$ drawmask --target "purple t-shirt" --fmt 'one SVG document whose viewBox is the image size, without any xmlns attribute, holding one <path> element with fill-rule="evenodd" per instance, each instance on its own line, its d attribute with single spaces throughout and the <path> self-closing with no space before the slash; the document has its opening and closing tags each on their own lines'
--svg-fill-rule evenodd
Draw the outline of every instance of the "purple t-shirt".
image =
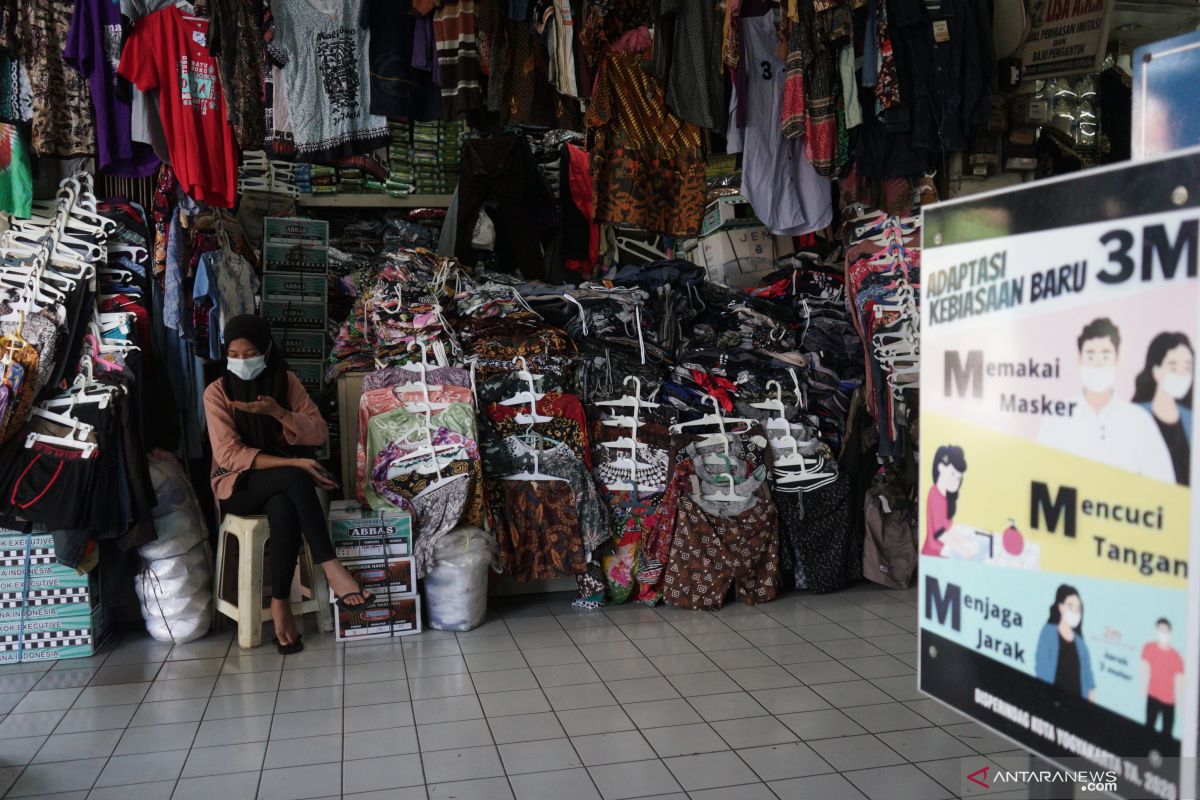
<svg viewBox="0 0 1200 800">
<path fill-rule="evenodd" d="M 65 62 L 76 68 L 88 81 L 95 114 L 98 165 L 100 170 L 115 177 L 138 178 L 153 174 L 160 163 L 151 146 L 131 139 L 131 102 L 119 98 L 117 69 L 122 49 L 122 28 L 119 0 L 77 0 L 63 57 Z"/>
</svg>

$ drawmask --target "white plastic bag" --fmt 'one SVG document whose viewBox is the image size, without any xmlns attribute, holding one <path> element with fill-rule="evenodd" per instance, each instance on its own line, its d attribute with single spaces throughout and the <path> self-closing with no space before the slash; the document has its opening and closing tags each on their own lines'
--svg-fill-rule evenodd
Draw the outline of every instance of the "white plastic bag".
<svg viewBox="0 0 1200 800">
<path fill-rule="evenodd" d="M 182 643 L 198 639 L 208 632 L 213 617 L 212 576 L 212 557 L 207 541 L 207 529 L 188 478 L 177 461 L 170 456 L 152 452 L 148 463 L 158 502 L 153 511 L 157 540 L 138 548 L 145 562 L 134 583 L 148 631 L 156 640 Z"/>
<path fill-rule="evenodd" d="M 449 532 L 436 543 L 435 550 L 435 567 L 424 578 L 425 603 L 430 627 L 438 630 L 465 631 L 481 625 L 486 617 L 489 567 L 495 562 L 495 541 L 493 536 L 476 527 L 460 526 Z"/>
</svg>

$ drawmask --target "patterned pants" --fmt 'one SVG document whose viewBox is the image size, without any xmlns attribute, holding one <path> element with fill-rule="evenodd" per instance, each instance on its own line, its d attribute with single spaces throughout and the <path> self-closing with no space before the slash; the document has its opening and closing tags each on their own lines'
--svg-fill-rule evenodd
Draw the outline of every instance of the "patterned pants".
<svg viewBox="0 0 1200 800">
<path fill-rule="evenodd" d="M 721 608 L 731 585 L 735 587 L 737 598 L 748 605 L 774 600 L 779 588 L 779 532 L 777 514 L 774 504 L 764 499 L 737 516 L 723 517 L 708 514 L 689 496 L 679 500 L 676 528 L 666 569 L 663 598 L 667 604 L 683 608 L 715 610 Z"/>
</svg>

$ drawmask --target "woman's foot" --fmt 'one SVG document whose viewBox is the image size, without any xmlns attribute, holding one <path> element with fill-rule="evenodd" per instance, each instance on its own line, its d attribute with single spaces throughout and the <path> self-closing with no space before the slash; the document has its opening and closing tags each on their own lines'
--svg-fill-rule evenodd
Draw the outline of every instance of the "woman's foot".
<svg viewBox="0 0 1200 800">
<path fill-rule="evenodd" d="M 275 636 L 279 644 L 286 647 L 294 644 L 300 640 L 300 631 L 292 613 L 290 599 L 273 599 L 271 603 L 271 614 L 274 622 Z"/>
<path fill-rule="evenodd" d="M 366 602 L 366 598 L 362 595 L 360 585 L 339 560 L 335 559 L 321 564 L 334 595 L 339 598 L 345 598 L 345 604 L 352 607 L 360 605 Z"/>
</svg>

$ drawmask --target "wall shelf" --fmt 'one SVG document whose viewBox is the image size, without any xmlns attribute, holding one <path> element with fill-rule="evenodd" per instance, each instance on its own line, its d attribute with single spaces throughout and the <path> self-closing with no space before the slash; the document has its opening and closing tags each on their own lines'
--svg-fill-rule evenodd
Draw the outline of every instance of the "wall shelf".
<svg viewBox="0 0 1200 800">
<path fill-rule="evenodd" d="M 415 194 L 396 197 L 385 194 L 338 194 L 301 194 L 297 202 L 302 206 L 310 208 L 395 208 L 446 207 L 450 205 L 452 194 Z"/>
</svg>

